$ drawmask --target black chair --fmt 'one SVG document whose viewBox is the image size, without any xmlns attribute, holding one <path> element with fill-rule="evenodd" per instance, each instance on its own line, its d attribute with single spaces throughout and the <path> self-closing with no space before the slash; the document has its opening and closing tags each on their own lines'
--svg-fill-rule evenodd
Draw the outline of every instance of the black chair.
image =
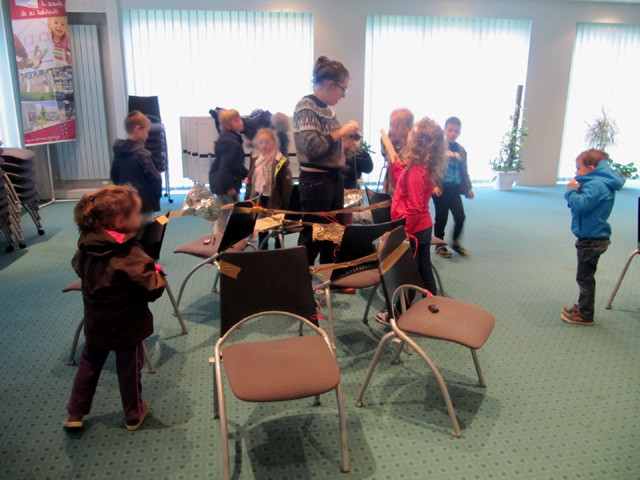
<svg viewBox="0 0 640 480">
<path fill-rule="evenodd" d="M 304 227 L 301 222 L 303 217 L 303 214 L 285 214 L 282 224 L 276 228 L 272 229 L 267 237 L 260 243 L 260 250 L 267 246 L 270 239 L 273 238 L 278 238 L 282 247 L 284 247 L 284 242 L 285 236 L 300 233 Z M 299 186 L 296 183 L 293 187 L 289 203 L 287 210 L 293 212 L 302 212 L 300 204 Z"/>
<path fill-rule="evenodd" d="M 390 206 L 375 209 L 371 211 L 373 223 L 386 223 L 391 222 L 391 206 Z M 389 194 L 377 192 L 369 189 L 368 187 L 365 187 L 365 190 L 369 204 L 370 205 L 375 205 L 375 204 L 387 201 L 391 201 L 391 197 Z"/>
<path fill-rule="evenodd" d="M 347 429 L 339 371 L 334 347 L 325 332 L 317 326 L 316 308 L 305 246 L 287 249 L 251 252 L 225 252 L 220 255 L 221 289 L 220 311 L 221 325 L 220 339 L 216 343 L 213 356 L 209 361 L 214 364 L 214 416 L 220 420 L 224 480 L 229 480 L 231 476 L 226 409 L 223 378 L 223 366 L 231 389 L 236 397 L 246 402 L 273 402 L 315 397 L 318 404 L 320 394 L 335 390 L 338 406 L 342 451 L 342 471 L 347 472 L 349 468 Z M 265 317 L 284 317 L 312 329 L 316 335 L 302 336 L 296 335 L 265 341 L 239 343 L 223 346 L 236 330 L 242 327 L 244 332 L 248 323 Z M 251 291 L 251 299 L 247 302 L 247 293 Z"/>
<path fill-rule="evenodd" d="M 253 202 L 239 202 L 234 205 L 223 235 L 221 239 L 217 239 L 212 235 L 207 235 L 193 240 L 175 249 L 173 253 L 183 253 L 203 259 L 190 270 L 182 283 L 178 295 L 177 304 L 180 305 L 186 284 L 194 273 L 201 268 L 208 265 L 216 265 L 219 254 L 227 250 L 242 251 L 249 247 L 256 249 L 250 242 L 253 235 L 258 211 L 253 211 Z M 213 292 L 217 291 L 217 285 L 219 278 L 219 272 L 214 282 Z"/>
</svg>

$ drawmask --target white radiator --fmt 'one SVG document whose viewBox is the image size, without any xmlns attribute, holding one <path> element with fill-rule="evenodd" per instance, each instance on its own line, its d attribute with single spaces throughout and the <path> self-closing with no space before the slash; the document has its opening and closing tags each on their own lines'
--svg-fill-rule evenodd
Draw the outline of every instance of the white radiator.
<svg viewBox="0 0 640 480">
<path fill-rule="evenodd" d="M 97 27 L 93 25 L 69 25 L 73 70 L 74 95 L 76 114 L 77 139 L 71 142 L 59 143 L 57 147 L 61 180 L 88 180 L 109 178 L 110 161 L 102 73 L 101 54 Z"/>
</svg>

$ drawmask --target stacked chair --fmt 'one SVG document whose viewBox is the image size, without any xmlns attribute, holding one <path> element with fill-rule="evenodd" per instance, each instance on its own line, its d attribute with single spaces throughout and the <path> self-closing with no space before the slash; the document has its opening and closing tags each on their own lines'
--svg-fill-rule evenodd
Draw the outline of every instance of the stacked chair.
<svg viewBox="0 0 640 480">
<path fill-rule="evenodd" d="M 0 152 L 0 227 L 4 233 L 9 243 L 6 251 L 12 251 L 16 242 L 21 249 L 26 247 L 20 224 L 20 214 L 23 206 L 34 222 L 39 235 L 44 235 L 45 231 L 43 229 L 39 212 L 39 197 L 35 182 L 35 165 L 33 159 L 35 153 L 26 149 L 5 149 Z"/>
<path fill-rule="evenodd" d="M 151 122 L 148 139 L 145 143 L 145 148 L 151 152 L 157 171 L 165 173 L 165 195 L 171 204 L 173 201 L 170 195 L 170 183 L 168 167 L 168 159 L 166 133 L 165 128 L 161 120 L 158 96 L 152 96 L 147 97 L 137 96 L 129 96 L 128 104 L 129 112 L 137 110 L 146 115 Z"/>
</svg>

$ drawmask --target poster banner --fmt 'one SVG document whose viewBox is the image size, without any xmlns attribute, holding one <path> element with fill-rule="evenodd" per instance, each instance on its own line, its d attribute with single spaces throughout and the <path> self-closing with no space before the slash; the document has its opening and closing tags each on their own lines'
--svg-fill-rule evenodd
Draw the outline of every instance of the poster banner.
<svg viewBox="0 0 640 480">
<path fill-rule="evenodd" d="M 26 146 L 73 140 L 76 138 L 75 109 L 72 64 L 68 25 L 64 0 L 9 0 L 10 6 L 14 46 L 18 73 L 24 136 L 24 142 Z"/>
</svg>

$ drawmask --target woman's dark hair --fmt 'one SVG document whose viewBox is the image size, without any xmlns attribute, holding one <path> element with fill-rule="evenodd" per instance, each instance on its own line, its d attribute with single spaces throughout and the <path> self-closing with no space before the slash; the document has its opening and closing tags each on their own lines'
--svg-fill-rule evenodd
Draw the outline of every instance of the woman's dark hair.
<svg viewBox="0 0 640 480">
<path fill-rule="evenodd" d="M 135 207 L 138 195 L 136 189 L 130 186 L 115 186 L 111 185 L 102 188 L 91 194 L 85 194 L 79 201 L 74 210 L 74 220 L 80 232 L 84 234 L 107 229 L 113 229 L 118 216 L 126 216 L 131 215 Z"/>
<path fill-rule="evenodd" d="M 325 56 L 321 56 L 315 61 L 313 72 L 313 80 L 314 86 L 320 85 L 327 81 L 332 81 L 339 83 L 343 81 L 347 78 L 349 78 L 349 73 L 345 66 L 340 62 L 336 60 L 331 60 Z"/>
</svg>

